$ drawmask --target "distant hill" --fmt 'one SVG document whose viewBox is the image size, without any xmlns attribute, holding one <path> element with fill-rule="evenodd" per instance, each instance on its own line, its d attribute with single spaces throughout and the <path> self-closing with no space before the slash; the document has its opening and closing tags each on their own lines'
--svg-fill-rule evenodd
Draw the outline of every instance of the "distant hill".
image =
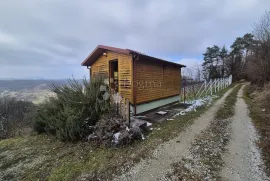
<svg viewBox="0 0 270 181">
<path fill-rule="evenodd" d="M 35 80 L 14 80 L 10 79 L 12 80 L 0 80 L 0 91 L 8 90 L 11 91 L 27 90 L 32 89 L 43 89 L 41 90 L 49 89 L 50 85 L 53 84 L 58 84 L 62 85 L 67 83 L 67 80 L 43 80 L 39 79 Z"/>
<path fill-rule="evenodd" d="M 10 77 L 4 78 L 0 78 L 0 80 L 47 80 L 45 79 L 50 80 L 44 77 L 38 76 L 31 76 L 33 77 L 29 77 L 15 78 L 8 78 Z"/>
</svg>

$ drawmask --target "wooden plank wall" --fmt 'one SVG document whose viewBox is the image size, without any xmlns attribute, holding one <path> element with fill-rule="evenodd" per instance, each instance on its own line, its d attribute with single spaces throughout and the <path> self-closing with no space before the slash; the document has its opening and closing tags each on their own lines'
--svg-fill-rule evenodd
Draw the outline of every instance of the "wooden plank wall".
<svg viewBox="0 0 270 181">
<path fill-rule="evenodd" d="M 164 98 L 180 94 L 181 78 L 181 67 L 173 65 L 168 63 L 164 63 L 160 61 L 151 60 L 150 62 L 147 58 L 141 58 L 135 62 L 136 67 L 136 104 L 147 102 Z"/>
<path fill-rule="evenodd" d="M 131 84 L 132 84 L 133 76 L 132 61 L 132 57 L 130 56 L 128 57 L 120 57 L 118 60 L 119 81 L 119 91 L 120 95 L 126 99 L 128 99 L 133 105 L 133 96 L 132 92 L 133 92 Z"/>
<path fill-rule="evenodd" d="M 106 56 L 101 55 L 97 60 L 91 67 L 92 76 L 98 75 L 102 75 L 106 77 L 109 77 L 109 61 L 114 60 L 118 60 L 118 72 L 119 92 L 121 96 L 126 98 L 127 99 L 128 99 L 133 103 L 132 97 L 133 98 L 131 85 L 133 72 L 132 74 L 132 59 L 131 55 L 119 54 L 112 52 L 108 51 Z"/>
</svg>

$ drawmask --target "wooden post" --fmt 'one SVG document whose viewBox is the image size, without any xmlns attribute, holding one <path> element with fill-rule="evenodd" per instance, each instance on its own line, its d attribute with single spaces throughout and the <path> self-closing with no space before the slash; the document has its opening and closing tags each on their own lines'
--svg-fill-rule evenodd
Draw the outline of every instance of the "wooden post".
<svg viewBox="0 0 270 181">
<path fill-rule="evenodd" d="M 184 88 L 184 104 L 185 102 L 186 96 L 185 98 L 186 94 L 185 96 L 186 91 L 185 90 L 185 85 Z"/>
<path fill-rule="evenodd" d="M 116 109 L 117 115 L 119 115 L 119 104 L 120 103 L 116 102 L 116 107 L 117 111 Z"/>
<path fill-rule="evenodd" d="M 220 78 L 220 90 L 222 90 L 222 78 Z"/>
<path fill-rule="evenodd" d="M 221 90 L 223 90 L 223 78 L 221 78 Z"/>
<path fill-rule="evenodd" d="M 184 102 L 185 104 L 186 97 L 185 93 L 186 95 L 186 80 L 184 80 L 184 86 L 183 84 L 184 88 Z"/>
<path fill-rule="evenodd" d="M 210 82 L 211 94 L 212 96 L 213 92 L 212 90 L 213 88 L 213 80 L 211 78 Z"/>
<path fill-rule="evenodd" d="M 129 124 L 129 128 L 131 128 L 130 117 L 130 103 L 128 99 L 126 101 L 126 118 Z"/>
<path fill-rule="evenodd" d="M 195 87 L 195 82 L 192 87 L 193 89 L 193 100 L 197 99 L 196 98 Z"/>
<path fill-rule="evenodd" d="M 215 79 L 214 82 L 215 90 L 215 94 L 216 92 L 216 82 L 217 84 L 216 80 L 218 79 Z"/>
<path fill-rule="evenodd" d="M 180 98 L 179 103 L 181 103 L 183 99 L 182 95 L 183 91 L 183 88 L 180 89 L 180 95 L 179 93 Z"/>
<path fill-rule="evenodd" d="M 218 83 L 218 91 L 219 93 L 220 85 L 220 79 L 217 79 Z"/>
<path fill-rule="evenodd" d="M 223 88 L 223 78 L 221 78 L 221 91 Z"/>
<path fill-rule="evenodd" d="M 223 78 L 221 78 L 221 91 L 223 88 Z"/>
</svg>

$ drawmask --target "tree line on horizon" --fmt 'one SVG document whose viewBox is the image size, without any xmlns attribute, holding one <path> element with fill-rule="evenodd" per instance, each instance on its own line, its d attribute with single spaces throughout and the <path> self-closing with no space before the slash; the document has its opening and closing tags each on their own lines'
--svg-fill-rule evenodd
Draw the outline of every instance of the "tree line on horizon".
<svg viewBox="0 0 270 181">
<path fill-rule="evenodd" d="M 270 11 L 267 11 L 262 17 L 259 21 L 254 24 L 254 28 L 252 33 L 247 33 L 241 37 L 237 37 L 228 50 L 226 46 L 221 47 L 214 45 L 211 47 L 207 47 L 206 51 L 203 55 L 202 71 L 202 75 L 204 79 L 208 80 L 218 78 L 222 78 L 231 75 L 233 76 L 233 81 L 237 81 L 242 79 L 246 79 L 254 83 L 263 85 L 265 83 L 270 81 Z"/>
</svg>

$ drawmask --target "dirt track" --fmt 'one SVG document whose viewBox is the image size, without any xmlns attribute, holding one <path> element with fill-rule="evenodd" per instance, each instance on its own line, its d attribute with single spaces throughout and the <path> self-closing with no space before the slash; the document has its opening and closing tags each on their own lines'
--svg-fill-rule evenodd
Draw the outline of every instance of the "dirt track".
<svg viewBox="0 0 270 181">
<path fill-rule="evenodd" d="M 188 151 L 191 144 L 197 134 L 198 134 L 207 127 L 211 120 L 213 120 L 216 112 L 220 107 L 223 102 L 227 96 L 232 90 L 228 90 L 222 98 L 217 101 L 210 109 L 197 119 L 195 120 L 193 125 L 188 128 L 177 137 L 174 139 L 166 143 L 161 145 L 154 151 L 153 158 L 146 160 L 142 161 L 136 165 L 128 172 L 114 179 L 114 180 L 125 181 L 143 181 L 141 180 L 148 181 L 153 181 L 158 180 L 164 176 L 171 168 L 171 164 L 180 160 Z"/>
<path fill-rule="evenodd" d="M 263 164 L 260 156 L 260 152 L 256 144 L 258 137 L 258 135 L 254 127 L 248 114 L 248 108 L 242 97 L 243 95 L 243 90 L 244 86 L 243 85 L 238 94 L 237 101 L 235 107 L 235 115 L 230 119 L 232 120 L 229 126 L 231 127 L 229 134 L 231 138 L 227 147 L 227 153 L 223 155 L 221 160 L 225 162 L 225 164 L 220 174 L 221 179 L 227 181 L 227 180 L 234 181 L 257 181 L 270 180 L 266 176 L 263 170 Z M 126 173 L 114 179 L 114 180 L 129 181 L 140 181 L 171 180 L 165 174 L 170 172 L 172 167 L 172 163 L 179 162 L 184 156 L 189 155 L 189 151 L 195 138 L 211 124 L 209 124 L 214 118 L 215 114 L 232 90 L 232 88 L 206 112 L 200 117 L 195 120 L 193 125 L 192 125 L 183 132 L 176 138 L 167 142 L 167 143 L 160 145 L 154 152 L 153 157 L 146 160 L 143 160 L 133 167 Z"/>
<path fill-rule="evenodd" d="M 224 180 L 237 181 L 257 181 L 268 180 L 265 175 L 263 171 L 262 165 L 262 161 L 260 157 L 260 153 L 256 145 L 256 142 L 258 138 L 258 135 L 253 125 L 249 116 L 249 112 L 246 104 L 242 97 L 243 95 L 243 86 L 240 90 L 238 94 L 238 98 L 236 103 L 235 114 L 233 118 L 232 127 L 232 138 L 228 146 L 228 154 L 224 155 L 225 166 L 221 174 Z"/>
</svg>

